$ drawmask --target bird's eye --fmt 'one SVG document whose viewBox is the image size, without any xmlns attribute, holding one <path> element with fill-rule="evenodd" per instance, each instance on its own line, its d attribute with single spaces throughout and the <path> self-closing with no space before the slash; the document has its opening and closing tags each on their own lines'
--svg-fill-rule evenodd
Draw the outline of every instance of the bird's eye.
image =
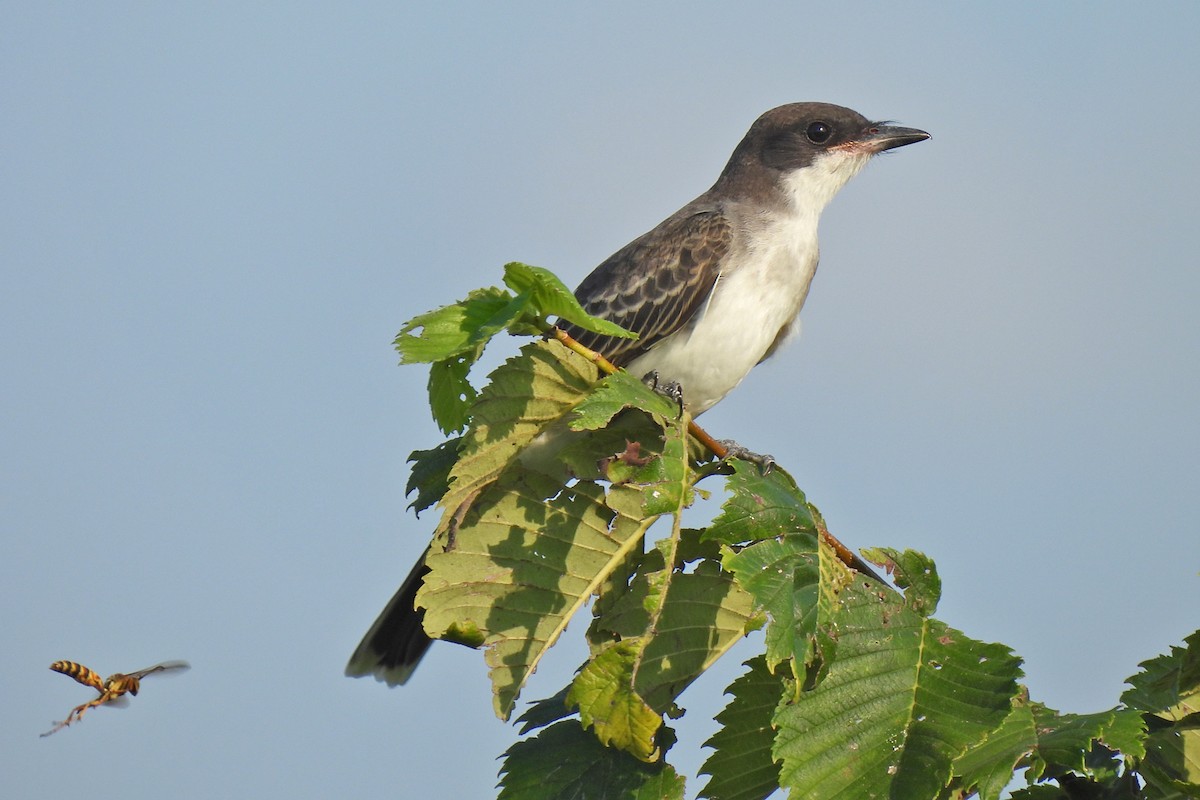
<svg viewBox="0 0 1200 800">
<path fill-rule="evenodd" d="M 815 144 L 823 144 L 829 139 L 833 132 L 831 127 L 827 124 L 823 122 L 818 121 L 810 124 L 806 129 L 806 135 L 809 140 Z"/>
</svg>

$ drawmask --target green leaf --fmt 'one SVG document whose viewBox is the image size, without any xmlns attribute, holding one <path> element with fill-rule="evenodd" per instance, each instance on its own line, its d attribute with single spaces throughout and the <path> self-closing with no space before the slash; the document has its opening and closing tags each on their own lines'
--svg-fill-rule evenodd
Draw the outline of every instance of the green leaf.
<svg viewBox="0 0 1200 800">
<path fill-rule="evenodd" d="M 1146 796 L 1139 790 L 1132 772 L 1111 781 L 1099 782 L 1067 775 L 1063 777 L 1061 787 L 1048 784 L 1039 784 L 1015 791 L 1011 795 L 1011 800 L 1093 800 L 1145 800 Z"/>
<path fill-rule="evenodd" d="M 1014 772 L 1021 760 L 1034 751 L 1037 743 L 1036 729 L 1032 711 L 1026 697 L 1014 698 L 1012 710 L 1005 721 L 980 744 L 970 748 L 956 759 L 953 769 L 955 775 L 960 777 L 959 784 L 963 792 L 978 791 L 981 800 L 996 800 L 1004 788 L 1012 781 Z"/>
<path fill-rule="evenodd" d="M 815 521 L 803 495 L 796 486 L 794 480 L 784 470 L 777 468 L 767 475 L 762 475 L 758 466 L 735 459 L 732 463 L 734 471 L 727 479 L 726 485 L 731 497 L 723 505 L 722 513 L 707 527 L 703 539 L 719 541 L 730 545 L 765 539 L 789 532 L 802 532 L 817 533 Z"/>
<path fill-rule="evenodd" d="M 456 517 L 463 514 L 471 499 L 499 478 L 521 455 L 523 449 L 560 419 L 588 393 L 597 376 L 595 365 L 553 340 L 528 343 L 517 356 L 507 361 L 491 373 L 488 384 L 471 410 L 471 424 L 463 438 L 459 459 L 452 469 L 449 487 L 441 502 L 443 515 L 437 534 L 445 538 Z"/>
<path fill-rule="evenodd" d="M 620 750 L 603 746 L 595 737 L 583 729 L 576 719 L 556 723 L 540 732 L 538 736 L 518 742 L 506 752 L 502 769 L 499 800 L 608 800 L 616 798 L 623 800 L 684 800 L 684 780 L 669 765 L 645 763 Z"/>
<path fill-rule="evenodd" d="M 637 339 L 637 335 L 611 322 L 590 315 L 581 307 L 571 291 L 549 270 L 516 262 L 505 265 L 504 283 L 518 294 L 527 295 L 540 314 L 558 316 L 584 329 L 609 336 Z"/>
<path fill-rule="evenodd" d="M 559 481 L 534 472 L 518 470 L 480 494 L 457 529 L 454 548 L 448 552 L 431 551 L 426 562 L 430 569 L 416 603 L 426 609 L 425 629 L 436 638 L 458 626 L 470 625 L 481 633 L 495 693 L 495 711 L 502 718 L 507 718 L 525 681 L 572 618 L 614 570 L 627 564 L 628 553 L 638 547 L 651 520 L 637 520 L 612 514 L 600 485 L 582 481 L 565 490 Z"/>
<path fill-rule="evenodd" d="M 691 483 L 693 477 L 687 457 L 687 419 L 680 419 L 668 425 L 664 432 L 664 442 L 662 456 L 649 462 L 650 472 L 644 475 L 636 469 L 629 473 L 620 475 L 619 481 L 628 486 L 638 486 L 643 492 L 642 514 L 647 515 L 675 514 L 676 531 L 679 527 L 679 516 L 694 500 Z M 613 479 L 613 470 L 609 469 L 610 479 Z"/>
<path fill-rule="evenodd" d="M 643 641 L 632 670 L 633 688 L 658 713 L 670 713 L 679 694 L 737 641 L 761 624 L 752 607 L 751 599 L 711 557 L 717 553 L 714 545 L 694 542 L 695 532 L 683 532 L 679 516 L 691 499 L 691 478 L 684 441 L 686 420 L 679 420 L 668 427 L 662 481 L 614 486 L 608 497 L 609 506 L 632 517 L 660 513 L 671 516 L 672 531 L 638 562 L 635 578 L 614 597 L 605 596 L 596 605 L 596 617 L 588 636 L 595 643 L 611 638 Z M 697 562 L 690 572 L 683 572 L 684 563 Z"/>
<path fill-rule="evenodd" d="M 1121 700 L 1127 705 L 1138 710 L 1153 713 L 1165 719 L 1177 721 L 1200 711 L 1200 630 L 1193 633 L 1184 640 L 1185 647 L 1172 646 L 1169 653 L 1141 663 L 1141 671 L 1125 681 L 1132 687 L 1123 694 Z"/>
<path fill-rule="evenodd" d="M 862 551 L 863 557 L 868 561 L 884 568 L 889 576 L 893 576 L 896 585 L 903 590 L 908 606 L 922 616 L 931 616 L 935 611 L 940 598 L 941 584 L 934 562 L 922 553 L 911 550 L 898 551 L 891 548 L 867 548 Z"/>
<path fill-rule="evenodd" d="M 457 460 L 462 441 L 461 437 L 454 437 L 429 450 L 414 450 L 406 460 L 413 465 L 407 484 L 405 493 L 406 497 L 417 491 L 417 497 L 409 506 L 417 515 L 440 501 L 447 491 L 450 472 Z"/>
<path fill-rule="evenodd" d="M 1195 724 L 1176 723 L 1163 729 L 1155 730 L 1146 737 L 1146 756 L 1138 765 L 1138 772 L 1147 784 L 1146 797 L 1179 798 L 1200 798 L 1200 731 Z"/>
<path fill-rule="evenodd" d="M 493 287 L 472 291 L 465 300 L 417 316 L 405 324 L 393 342 L 401 357 L 401 364 L 430 363 L 469 353 L 469 361 L 475 361 L 487 341 L 481 342 L 476 335 L 479 328 L 509 306 L 513 299 L 509 292 Z"/>
<path fill-rule="evenodd" d="M 569 425 L 574 430 L 595 430 L 608 425 L 616 414 L 627 408 L 636 408 L 652 415 L 660 425 L 678 416 L 679 410 L 676 404 L 627 372 L 621 371 L 604 377 L 591 393 L 575 409 Z"/>
<path fill-rule="evenodd" d="M 566 686 L 553 696 L 532 702 L 529 707 L 517 719 L 520 734 L 525 734 L 576 714 L 567 704 L 567 698 L 570 687 Z"/>
<path fill-rule="evenodd" d="M 435 362 L 431 365 L 428 383 L 428 390 L 432 415 L 440 430 L 446 435 L 461 431 L 469 421 L 469 410 L 477 399 L 477 393 L 467 378 L 474 360 L 465 356 L 458 356 Z"/>
<path fill-rule="evenodd" d="M 506 328 L 518 328 L 517 322 L 525 316 L 531 298 L 527 295 L 513 296 L 503 290 L 492 287 L 473 291 L 462 301 L 418 316 L 406 323 L 394 341 L 403 363 L 431 363 L 428 385 L 432 415 L 440 428 L 446 434 L 459 431 L 468 423 L 470 407 L 478 394 L 467 378 L 471 368 L 493 336 Z"/>
<path fill-rule="evenodd" d="M 641 650 L 634 689 L 652 708 L 661 713 L 669 711 L 680 694 L 722 655 L 758 626 L 751 597 L 735 583 L 732 576 L 711 562 L 699 562 L 690 573 L 674 573 L 663 597 L 659 592 L 651 602 L 651 580 L 664 570 L 663 552 L 656 549 L 647 554 L 641 569 L 626 593 L 619 597 L 607 612 L 595 619 L 589 636 L 594 641 L 646 637 L 649 630 L 654 629 Z M 658 604 L 661 596 L 661 612 L 655 625 L 647 606 Z"/>
<path fill-rule="evenodd" d="M 834 618 L 837 608 L 837 592 L 851 581 L 851 574 L 825 544 L 819 544 L 817 534 L 802 532 L 756 542 L 737 551 L 727 548 L 721 563 L 754 598 L 756 605 L 766 611 L 770 619 L 766 632 L 766 663 L 773 672 L 782 661 L 794 659 L 793 675 L 803 677 L 806 667 L 828 665 L 836 647 L 836 632 Z"/>
<path fill-rule="evenodd" d="M 1045 776 L 1055 777 L 1069 771 L 1088 777 L 1106 778 L 1116 765 L 1110 758 L 1104 770 L 1099 772 L 1086 759 L 1095 742 L 1115 748 L 1128 748 L 1132 755 L 1141 752 L 1141 740 L 1144 736 L 1144 726 L 1137 712 L 1119 709 L 1085 715 L 1061 714 L 1023 696 L 1014 699 L 1011 711 L 1002 724 L 980 744 L 972 747 L 954 762 L 954 773 L 960 776 L 963 790 L 977 789 L 982 800 L 995 800 L 1012 779 L 1014 770 L 1020 766 L 1027 766 L 1026 779 L 1032 782 Z"/>
<path fill-rule="evenodd" d="M 804 798 L 933 797 L 950 781 L 952 761 L 1006 719 L 1020 674 L 1019 661 L 1005 646 L 975 641 L 937 621 L 919 616 L 892 594 L 880 591 L 874 583 L 860 579 L 839 594 L 837 657 L 823 682 L 777 712 L 774 720 L 779 729 L 773 755 L 782 760 L 781 784 Z"/>
<path fill-rule="evenodd" d="M 1122 695 L 1122 701 L 1133 708 L 1146 713 L 1151 732 L 1147 737 L 1145 757 L 1138 766 L 1138 771 L 1147 783 L 1148 797 L 1200 797 L 1200 630 L 1184 639 L 1184 647 L 1172 646 L 1170 652 L 1142 663 L 1140 672 L 1127 680 L 1132 687 Z"/>
<path fill-rule="evenodd" d="M 585 728 L 592 728 L 602 744 L 626 751 L 643 761 L 654 761 L 660 756 L 655 738 L 662 721 L 661 715 L 650 707 L 633 688 L 634 673 L 644 644 L 640 639 L 627 639 L 605 647 L 587 663 L 572 683 L 567 699 L 569 706 L 578 707 L 581 721 Z"/>
<path fill-rule="evenodd" d="M 735 680 L 725 692 L 733 698 L 715 719 L 722 726 L 704 745 L 714 750 L 699 771 L 711 777 L 700 796 L 714 800 L 762 800 L 779 788 L 779 765 L 771 758 L 775 735 L 772 719 L 781 698 L 792 694 L 786 680 L 775 675 L 768 669 L 765 657 L 760 655 L 746 662 L 747 672 Z"/>
<path fill-rule="evenodd" d="M 606 428 L 574 434 L 556 454 L 560 463 L 574 476 L 587 479 L 616 480 L 620 469 L 624 466 L 635 467 L 661 455 L 664 447 L 662 427 L 648 415 L 638 410 L 630 410 L 618 415 Z"/>
<path fill-rule="evenodd" d="M 540 335 L 545 332 L 547 325 L 529 326 L 522 323 L 530 307 L 531 299 L 528 294 L 519 293 L 505 305 L 495 310 L 491 317 L 478 323 L 471 336 L 470 343 L 480 352 L 495 335 L 506 329 L 515 335 Z"/>
</svg>

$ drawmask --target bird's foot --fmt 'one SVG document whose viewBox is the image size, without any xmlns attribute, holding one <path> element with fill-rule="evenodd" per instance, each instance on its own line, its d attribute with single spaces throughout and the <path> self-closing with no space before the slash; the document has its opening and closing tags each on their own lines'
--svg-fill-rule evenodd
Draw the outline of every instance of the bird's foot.
<svg viewBox="0 0 1200 800">
<path fill-rule="evenodd" d="M 760 470 L 763 475 L 769 474 L 777 463 L 774 457 L 768 454 L 760 454 L 752 451 L 731 439 L 717 440 L 726 450 L 725 460 L 735 458 L 751 462 L 759 466 Z"/>
<path fill-rule="evenodd" d="M 642 381 L 653 391 L 675 402 L 678 408 L 678 417 L 682 417 L 684 410 L 683 389 L 681 384 L 672 380 L 661 380 L 657 370 L 651 370 L 642 377 Z"/>
</svg>

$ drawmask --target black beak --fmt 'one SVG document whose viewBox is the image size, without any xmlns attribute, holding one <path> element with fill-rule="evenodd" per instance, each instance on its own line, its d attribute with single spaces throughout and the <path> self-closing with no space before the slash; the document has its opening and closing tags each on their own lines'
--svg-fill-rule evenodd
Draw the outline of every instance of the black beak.
<svg viewBox="0 0 1200 800">
<path fill-rule="evenodd" d="M 859 139 L 859 143 L 870 149 L 873 153 L 877 153 L 907 145 L 931 138 L 930 134 L 919 129 L 894 126 L 881 123 L 875 123 L 869 127 Z"/>
</svg>

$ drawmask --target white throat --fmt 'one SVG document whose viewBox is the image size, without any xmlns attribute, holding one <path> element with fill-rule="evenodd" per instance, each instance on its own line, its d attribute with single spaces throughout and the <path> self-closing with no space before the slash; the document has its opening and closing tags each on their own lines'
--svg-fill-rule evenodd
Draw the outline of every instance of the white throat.
<svg viewBox="0 0 1200 800">
<path fill-rule="evenodd" d="M 783 190 L 794 213 L 805 215 L 819 215 L 841 188 L 865 166 L 871 157 L 869 153 L 862 151 L 833 150 L 822 154 L 807 167 L 786 175 L 783 180 Z"/>
</svg>

